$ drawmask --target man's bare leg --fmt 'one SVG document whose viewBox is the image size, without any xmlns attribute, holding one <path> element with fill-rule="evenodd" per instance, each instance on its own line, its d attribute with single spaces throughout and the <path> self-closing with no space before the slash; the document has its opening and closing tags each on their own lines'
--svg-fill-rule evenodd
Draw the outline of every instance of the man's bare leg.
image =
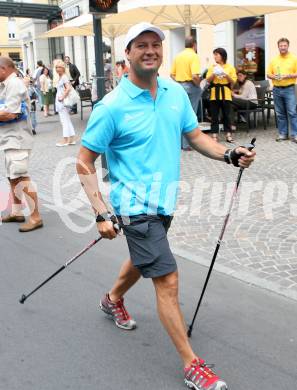
<svg viewBox="0 0 297 390">
<path fill-rule="evenodd" d="M 191 362 L 198 356 L 193 351 L 189 342 L 187 335 L 186 327 L 183 316 L 181 312 L 178 300 L 178 271 L 167 275 L 153 279 L 157 300 L 157 307 L 159 316 L 162 323 L 173 342 L 183 362 L 185 367 L 190 366 Z"/>
<path fill-rule="evenodd" d="M 127 259 L 123 264 L 120 270 L 119 276 L 118 277 L 109 293 L 110 301 L 114 302 L 118 301 L 139 279 L 141 275 L 137 268 L 134 267 L 131 261 L 131 259 Z"/>
<path fill-rule="evenodd" d="M 37 194 L 29 177 L 22 177 L 15 179 L 9 179 L 14 204 L 20 205 L 24 194 L 25 196 L 30 210 L 30 214 L 29 221 L 33 223 L 41 220 L 41 218 L 38 207 L 38 199 Z"/>
<path fill-rule="evenodd" d="M 16 195 L 16 187 L 19 182 L 19 179 L 12 179 L 8 178 L 10 186 L 10 190 L 12 198 L 12 204 L 11 215 L 16 216 L 23 216 L 22 207 L 22 194 L 19 196 Z"/>
</svg>

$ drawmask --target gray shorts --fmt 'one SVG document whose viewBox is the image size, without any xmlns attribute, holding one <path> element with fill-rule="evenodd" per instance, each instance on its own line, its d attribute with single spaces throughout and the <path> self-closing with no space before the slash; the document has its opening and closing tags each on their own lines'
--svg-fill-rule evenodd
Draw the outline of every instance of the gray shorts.
<svg viewBox="0 0 297 390">
<path fill-rule="evenodd" d="M 124 232 L 126 237 L 131 259 L 134 266 L 138 269 L 144 278 L 154 278 L 166 275 L 176 271 L 177 267 L 175 259 L 170 249 L 167 237 L 167 232 L 170 226 L 173 217 L 169 216 L 155 215 L 140 215 L 136 216 L 130 216 L 126 222 L 126 218 L 118 216 L 119 223 Z"/>
</svg>

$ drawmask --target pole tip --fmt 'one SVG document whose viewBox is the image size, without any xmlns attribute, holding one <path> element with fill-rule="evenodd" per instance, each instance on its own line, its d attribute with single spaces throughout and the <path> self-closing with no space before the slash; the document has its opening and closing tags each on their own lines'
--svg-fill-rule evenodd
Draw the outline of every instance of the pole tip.
<svg viewBox="0 0 297 390">
<path fill-rule="evenodd" d="M 188 339 L 189 338 L 191 338 L 192 330 L 190 327 L 187 332 Z"/>
<path fill-rule="evenodd" d="M 23 294 L 20 299 L 19 301 L 22 305 L 24 303 L 27 297 Z"/>
</svg>

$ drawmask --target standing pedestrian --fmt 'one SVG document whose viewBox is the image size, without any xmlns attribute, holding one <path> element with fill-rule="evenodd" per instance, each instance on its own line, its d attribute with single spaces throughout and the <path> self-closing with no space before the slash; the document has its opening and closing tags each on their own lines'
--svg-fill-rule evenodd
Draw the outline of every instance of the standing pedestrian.
<svg viewBox="0 0 297 390">
<path fill-rule="evenodd" d="M 71 63 L 70 61 L 70 57 L 69 56 L 65 56 L 64 58 L 66 69 L 65 67 L 66 73 L 67 77 L 68 76 L 73 87 L 75 89 L 78 87 L 79 83 L 80 72 L 79 71 L 76 65 Z M 71 107 L 70 114 L 77 114 L 77 104 L 75 104 Z"/>
<path fill-rule="evenodd" d="M 256 154 L 241 147 L 231 150 L 216 142 L 199 130 L 196 116 L 185 91 L 178 83 L 158 77 L 158 70 L 162 63 L 164 34 L 159 28 L 148 23 L 140 23 L 130 28 L 125 39 L 126 55 L 130 65 L 129 75 L 122 78 L 118 86 L 98 103 L 92 113 L 82 140 L 77 162 L 77 170 L 82 184 L 95 212 L 98 231 L 104 238 L 113 239 L 117 236 L 111 216 L 99 190 L 95 166 L 95 162 L 100 153 L 106 153 L 112 186 L 111 201 L 119 222 L 125 233 L 131 258 L 124 262 L 118 278 L 110 291 L 104 295 L 100 302 L 101 309 L 112 317 L 117 327 L 131 331 L 137 326 L 124 305 L 124 294 L 142 277 L 151 278 L 155 287 L 159 316 L 163 325 L 171 338 L 184 364 L 184 379 L 187 386 L 197 389 L 207 390 L 224 390 L 228 387 L 192 350 L 187 335 L 184 321 L 178 302 L 178 279 L 177 266 L 167 240 L 167 236 L 175 206 L 179 176 L 181 135 L 187 133 L 188 140 L 194 149 L 211 158 L 227 162 L 238 161 L 241 167 L 248 167 Z"/>
<path fill-rule="evenodd" d="M 279 134 L 275 141 L 283 141 L 288 139 L 289 135 L 289 122 L 291 130 L 290 136 L 292 142 L 297 143 L 297 117 L 295 87 L 297 75 L 297 57 L 289 52 L 290 41 L 286 38 L 279 38 L 278 43 L 279 55 L 274 58 L 269 65 L 267 72 L 267 77 L 272 80 L 273 86 L 273 97 L 277 120 L 278 130 Z"/>
<path fill-rule="evenodd" d="M 50 75 L 49 69 L 46 67 L 44 67 L 41 73 L 40 80 L 40 89 L 43 96 L 44 117 L 48 117 L 50 115 L 49 110 L 50 103 L 51 105 L 53 101 L 53 91 L 52 93 L 53 87 L 53 83 L 51 78 Z"/>
<path fill-rule="evenodd" d="M 10 214 L 2 218 L 2 223 L 17 222 L 26 222 L 22 210 L 22 200 L 25 195 L 30 211 L 30 215 L 27 223 L 23 223 L 19 228 L 19 232 L 28 232 L 42 227 L 43 223 L 38 208 L 38 200 L 36 191 L 30 179 L 28 172 L 29 157 L 33 144 L 33 137 L 28 119 L 28 109 L 29 99 L 27 90 L 23 81 L 16 76 L 14 62 L 9 58 L 0 56 L 0 99 L 1 103 L 0 110 L 0 150 L 4 150 L 5 159 L 6 175 L 9 181 L 13 202 Z"/>
<path fill-rule="evenodd" d="M 33 74 L 34 87 L 35 87 L 38 96 L 38 100 L 40 107 L 41 111 L 43 111 L 43 96 L 40 87 L 40 76 L 44 66 L 43 62 L 40 60 L 38 61 L 37 62 L 37 66 Z"/>
<path fill-rule="evenodd" d="M 31 71 L 28 67 L 25 72 L 25 77 L 27 77 L 31 79 L 32 77 Z"/>
<path fill-rule="evenodd" d="M 113 75 L 111 63 L 110 59 L 105 59 L 104 64 L 104 78 L 105 92 L 110 92 L 113 88 Z"/>
<path fill-rule="evenodd" d="M 61 147 L 71 145 L 75 145 L 75 141 L 74 139 L 75 133 L 74 129 L 67 107 L 64 106 L 63 101 L 70 91 L 72 87 L 69 79 L 66 74 L 65 69 L 65 63 L 61 60 L 55 60 L 55 68 L 57 73 L 59 77 L 57 84 L 57 90 L 55 104 L 56 109 L 59 114 L 61 125 L 62 123 L 63 135 L 63 139 L 56 144 L 56 146 Z"/>
<path fill-rule="evenodd" d="M 119 62 L 119 66 L 118 73 L 117 75 L 120 80 L 122 76 L 128 74 L 129 70 L 129 68 L 126 63 L 124 59 L 120 61 Z"/>
<path fill-rule="evenodd" d="M 201 98 L 200 77 L 201 68 L 200 67 L 200 62 L 199 58 L 197 54 L 197 40 L 191 36 L 186 38 L 185 43 L 185 49 L 180 53 L 176 57 L 173 62 L 171 72 L 171 76 L 173 79 L 181 84 L 187 93 L 191 102 L 194 112 L 197 113 L 199 104 Z M 182 149 L 187 150 L 191 150 L 187 139 L 184 135 L 182 138 Z"/>
<path fill-rule="evenodd" d="M 227 51 L 223 48 L 218 48 L 213 51 L 214 59 L 216 64 L 209 67 L 206 78 L 210 84 L 211 88 L 210 104 L 211 118 L 212 119 L 211 126 L 212 136 L 216 142 L 218 138 L 220 117 L 219 116 L 221 111 L 223 121 L 224 131 L 226 135 L 226 141 L 232 143 L 234 142 L 232 135 L 231 116 L 231 103 L 232 99 L 231 90 L 237 78 L 235 68 L 231 65 L 227 63 Z"/>
<path fill-rule="evenodd" d="M 26 77 L 25 76 L 24 81 L 25 85 L 27 88 L 30 101 L 28 109 L 29 109 L 33 135 L 36 135 L 37 120 L 36 117 L 36 106 L 38 99 L 36 91 L 34 87 L 33 82 L 30 78 Z"/>
<path fill-rule="evenodd" d="M 52 68 L 53 82 L 53 91 L 54 109 L 54 114 L 57 115 L 58 113 L 56 109 L 56 101 L 57 85 L 59 80 L 59 76 L 56 70 L 55 66 L 56 62 L 62 60 L 59 58 L 57 58 L 53 60 Z"/>
</svg>

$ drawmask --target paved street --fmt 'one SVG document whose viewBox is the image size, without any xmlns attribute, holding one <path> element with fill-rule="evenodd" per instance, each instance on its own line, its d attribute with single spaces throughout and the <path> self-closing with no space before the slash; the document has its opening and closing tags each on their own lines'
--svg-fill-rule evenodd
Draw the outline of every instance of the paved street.
<svg viewBox="0 0 297 390">
<path fill-rule="evenodd" d="M 127 255 L 127 248 L 123 236 L 112 242 L 101 242 L 26 301 L 23 306 L 18 303 L 21 294 L 29 292 L 63 264 L 96 236 L 93 218 L 76 177 L 74 161 L 79 145 L 63 148 L 54 147 L 62 132 L 56 115 L 46 122 L 41 118 L 31 163 L 32 176 L 38 187 L 45 227 L 33 233 L 19 234 L 15 224 L 0 226 L 1 262 L 0 304 L 2 336 L 0 342 L 0 389 L 11 390 L 70 390 L 148 389 L 177 390 L 183 388 L 180 362 L 157 318 L 151 281 L 141 281 L 127 296 L 128 308 L 138 322 L 139 328 L 132 333 L 118 330 L 97 308 L 100 295 L 108 289 L 115 277 L 123 257 Z M 215 370 L 226 379 L 231 390 L 246 390 L 295 389 L 297 380 L 296 363 L 296 302 L 288 297 L 296 299 L 297 281 L 296 211 L 293 206 L 296 202 L 296 145 L 286 142 L 278 145 L 274 140 L 275 130 L 259 130 L 248 135 L 244 132 L 237 134 L 238 142 L 247 142 L 256 134 L 258 159 L 253 168 L 244 172 L 240 194 L 234 208 L 217 261 L 216 270 L 212 278 L 193 333 L 192 342 L 195 350 L 210 362 L 216 364 Z M 187 323 L 191 321 L 207 270 L 197 263 L 208 266 L 222 225 L 229 197 L 221 188 L 232 187 L 238 171 L 224 164 L 206 159 L 193 152 L 185 152 L 182 156 L 182 186 L 177 214 L 170 233 L 170 238 L 179 262 L 181 303 Z M 2 210 L 6 206 L 8 195 L 6 180 L 2 176 L 0 184 Z M 86 122 L 73 117 L 79 136 Z M 2 154 L 0 160 L 0 174 L 4 174 Z M 248 187 L 254 190 L 248 202 Z M 196 182 L 204 176 L 206 181 Z"/>
<path fill-rule="evenodd" d="M 238 143 L 249 142 L 253 136 L 257 137 L 257 159 L 252 168 L 244 172 L 239 195 L 233 209 L 231 216 L 217 260 L 216 269 L 252 284 L 266 288 L 297 300 L 297 185 L 296 181 L 297 145 L 290 142 L 278 143 L 274 141 L 276 130 L 272 128 L 266 131 L 261 129 L 247 133 L 243 130 L 236 135 Z M 170 239 L 176 254 L 204 265 L 209 265 L 229 204 L 230 194 L 237 176 L 238 169 L 206 158 L 194 152 L 182 152 L 182 182 L 178 209 L 170 233 Z M 61 129 L 57 116 L 45 119 L 39 114 L 40 120 L 36 142 L 31 161 L 32 177 L 37 184 L 40 198 L 44 209 L 57 211 L 65 228 L 82 233 L 87 232 L 93 225 L 93 219 L 87 202 L 80 188 L 75 171 L 75 158 L 79 145 L 59 149 L 54 144 L 60 139 Z M 86 108 L 82 122 L 78 115 L 72 117 L 79 136 L 83 130 L 89 113 Z M 2 176 L 0 183 L 0 190 L 3 195 L 0 205 L 4 210 L 8 194 L 6 179 Z M 73 213 L 81 217 L 79 224 L 72 223 Z M 0 175 L 4 173 L 3 162 L 3 155 L 0 155 Z M 45 218 L 46 231 L 51 228 Z"/>
<path fill-rule="evenodd" d="M 0 325 L 1 329 L 0 350 L 0 388 L 4 390 L 112 390 L 116 389 L 139 390 L 185 390 L 182 380 L 181 363 L 159 322 L 156 312 L 154 294 L 150 281 L 141 281 L 127 294 L 127 307 L 138 323 L 139 328 L 132 332 L 121 331 L 97 309 L 99 297 L 109 288 L 118 270 L 122 258 L 128 254 L 123 236 L 112 242 L 107 241 L 101 242 L 28 299 L 23 306 L 17 302 L 21 295 L 28 292 L 50 275 L 90 241 L 96 234 L 94 229 L 88 234 L 82 235 L 63 228 L 56 212 L 45 210 L 46 228 L 22 236 L 21 241 L 14 224 L 1 229 L 0 296 Z M 282 390 L 295 389 L 297 380 L 296 363 L 296 350 L 297 334 L 296 327 L 297 307 L 294 301 L 214 272 L 192 336 L 192 344 L 196 351 L 210 363 L 215 363 L 215 370 L 227 380 L 230 390 Z M 187 323 L 191 320 L 205 274 L 206 268 L 179 258 L 181 303 Z M 79 222 L 79 218 L 74 216 L 74 221 Z"/>
</svg>

